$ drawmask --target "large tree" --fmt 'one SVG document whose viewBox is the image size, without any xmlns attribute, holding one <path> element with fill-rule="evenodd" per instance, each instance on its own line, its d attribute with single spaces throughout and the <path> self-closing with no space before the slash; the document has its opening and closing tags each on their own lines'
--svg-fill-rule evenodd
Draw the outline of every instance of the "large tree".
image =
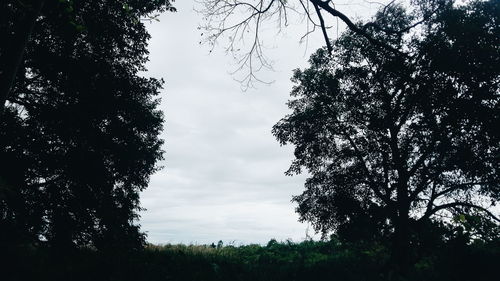
<svg viewBox="0 0 500 281">
<path fill-rule="evenodd" d="M 19 55 L 16 76 L 12 81 L 4 115 L 0 123 L 0 211 L 1 241 L 9 244 L 46 242 L 63 248 L 90 245 L 100 248 L 116 246 L 140 246 L 145 240 L 136 222 L 139 205 L 139 192 L 147 186 L 149 177 L 156 169 L 156 162 L 162 158 L 161 141 L 158 137 L 162 127 L 163 115 L 157 108 L 159 101 L 156 97 L 162 84 L 162 80 L 142 77 L 141 72 L 147 59 L 147 41 L 149 37 L 142 19 L 154 12 L 170 8 L 169 1 L 47 1 L 2 1 L 0 35 L 13 41 L 1 40 L 2 71 L 9 68 L 11 61 L 5 57 Z M 33 20 L 28 35 L 23 34 L 23 21 L 38 2 L 44 3 Z M 19 47 L 15 40 L 27 35 L 25 45 Z"/>
<path fill-rule="evenodd" d="M 402 6 L 392 5 L 379 12 L 371 23 L 363 25 L 370 37 L 387 43 L 392 48 L 377 48 L 370 44 L 370 40 L 354 31 L 345 32 L 332 46 L 332 56 L 326 49 L 320 49 L 310 58 L 310 68 L 295 71 L 292 81 L 296 83 L 291 94 L 293 98 L 288 104 L 292 112 L 274 126 L 273 132 L 281 144 L 295 144 L 295 159 L 287 173 L 296 174 L 305 169 L 310 173 L 303 194 L 294 197 L 301 220 L 311 222 L 317 231 L 325 233 L 345 230 L 358 222 L 358 237 L 389 234 L 393 240 L 393 260 L 402 275 L 411 263 L 410 248 L 415 245 L 414 236 L 432 222 L 448 223 L 474 217 L 479 218 L 498 230 L 498 219 L 490 208 L 500 199 L 500 180 L 498 172 L 500 156 L 500 134 L 498 128 L 500 121 L 500 2 L 493 1 L 474 1 L 466 5 L 454 5 L 452 1 L 442 3 L 443 7 L 416 29 L 410 28 L 413 18 Z M 391 49 L 404 50 L 405 55 L 391 51 Z"/>
</svg>

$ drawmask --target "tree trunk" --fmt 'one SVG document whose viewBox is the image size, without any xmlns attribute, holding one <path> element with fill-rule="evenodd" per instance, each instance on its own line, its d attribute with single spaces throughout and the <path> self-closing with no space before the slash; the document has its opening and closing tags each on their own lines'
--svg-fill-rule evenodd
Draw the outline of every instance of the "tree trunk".
<svg viewBox="0 0 500 281">
<path fill-rule="evenodd" d="M 411 263 L 410 262 L 410 238 L 409 219 L 408 212 L 404 213 L 400 213 L 395 224 L 395 229 L 393 241 L 392 257 L 392 262 L 396 276 L 396 280 L 406 280 Z"/>
<path fill-rule="evenodd" d="M 410 219 L 409 215 L 410 205 L 408 194 L 407 177 L 404 169 L 399 170 L 400 177 L 397 189 L 397 213 L 394 219 L 394 233 L 391 257 L 393 269 L 395 274 L 395 280 L 407 280 L 408 273 L 410 268 Z"/>
<path fill-rule="evenodd" d="M 7 44 L 5 49 L 1 50 L 0 73 L 0 121 L 2 120 L 2 116 L 5 108 L 5 104 L 13 85 L 27 45 L 38 17 L 44 4 L 43 0 L 33 1 L 33 6 L 26 8 L 26 12 L 15 27 L 14 34 Z"/>
</svg>

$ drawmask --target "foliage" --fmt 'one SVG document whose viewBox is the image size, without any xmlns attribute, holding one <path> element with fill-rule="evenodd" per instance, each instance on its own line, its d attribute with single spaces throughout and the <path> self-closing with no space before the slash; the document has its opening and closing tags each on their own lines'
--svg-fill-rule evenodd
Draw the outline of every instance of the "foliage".
<svg viewBox="0 0 500 281">
<path fill-rule="evenodd" d="M 288 104 L 292 112 L 275 125 L 273 132 L 281 144 L 295 144 L 295 158 L 287 174 L 299 174 L 304 168 L 311 174 L 301 195 L 294 197 L 301 220 L 311 222 L 316 230 L 325 234 L 334 231 L 349 239 L 362 240 L 374 240 L 393 234 L 395 260 L 402 261 L 408 257 L 410 245 L 419 231 L 432 220 L 450 223 L 453 217 L 481 216 L 498 235 L 498 219 L 487 209 L 498 202 L 500 187 L 498 174 L 500 146 L 498 126 L 500 119 L 499 103 L 500 99 L 500 57 L 499 40 L 500 6 L 498 1 L 473 1 L 467 5 L 457 6 L 451 1 L 441 1 L 441 8 L 416 27 L 411 26 L 413 18 L 403 6 L 391 5 L 381 10 L 370 24 L 366 24 L 371 37 L 384 41 L 395 49 L 406 50 L 405 55 L 371 45 L 366 38 L 352 31 L 345 32 L 334 44 L 332 56 L 324 49 L 320 49 L 310 58 L 310 67 L 304 70 L 296 70 L 292 79 L 296 84 L 291 93 L 293 98 Z M 422 1 L 416 9 L 424 12 L 428 7 L 429 1 Z"/>
<path fill-rule="evenodd" d="M 161 11 L 170 6 L 168 1 L 96 1 L 46 1 L 33 29 L 0 125 L 0 210 L 1 242 L 12 246 L 21 243 L 44 243 L 65 248 L 75 246 L 93 246 L 103 248 L 128 245 L 132 248 L 142 245 L 144 237 L 135 221 L 139 207 L 139 192 L 146 187 L 150 176 L 156 169 L 155 163 L 162 158 L 161 141 L 158 136 L 162 128 L 163 115 L 157 108 L 159 101 L 156 97 L 163 81 L 141 76 L 148 53 L 146 48 L 149 36 L 141 19 L 156 11 Z M 25 8 L 20 1 L 2 2 L 0 33 L 4 39 L 17 32 Z M 7 41 L 2 40 L 1 56 L 8 55 Z"/>
<path fill-rule="evenodd" d="M 5 264 L 9 265 L 3 273 L 7 281 L 14 280 L 123 280 L 146 281 L 165 280 L 179 281 L 184 280 L 221 281 L 228 280 L 247 281 L 342 280 L 388 280 L 388 273 L 383 262 L 388 259 L 388 250 L 382 245 L 376 243 L 361 245 L 354 243 L 342 243 L 334 239 L 329 241 L 305 241 L 300 243 L 271 241 L 265 246 L 260 245 L 224 246 L 217 249 L 207 245 L 167 245 L 161 246 L 149 245 L 143 251 L 128 255 L 105 254 L 87 249 L 83 249 L 61 257 L 47 249 L 22 249 L 15 252 Z M 431 254 L 422 255 L 412 269 L 408 280 L 450 281 L 475 280 L 480 281 L 493 280 L 496 275 L 497 267 L 495 262 L 500 258 L 500 246 L 497 241 L 488 243 L 478 242 L 468 245 L 458 236 L 446 243 L 441 242 Z"/>
<path fill-rule="evenodd" d="M 85 1 L 63 0 L 26 0 L 24 1 L 1 1 L 0 6 L 0 36 L 4 39 L 0 43 L 0 116 L 1 121 L 5 103 L 10 94 L 17 76 L 22 75 L 21 71 L 24 53 L 30 44 L 39 44 L 31 39 L 35 28 L 40 24 L 59 25 L 66 34 L 60 34 L 64 38 L 72 32 L 84 32 L 88 26 L 92 26 L 94 19 L 81 14 L 81 9 Z M 92 2 L 94 5 L 107 6 L 111 7 L 104 13 L 99 14 L 107 20 L 93 23 L 105 23 L 109 20 L 116 20 L 118 16 L 122 18 L 122 26 L 138 25 L 141 20 L 149 20 L 156 19 L 157 15 L 155 12 L 166 11 L 176 11 L 169 0 L 139 1 L 134 0 L 110 1 L 109 0 Z M 119 31 L 120 27 L 114 30 Z M 128 38 L 124 37 L 122 41 Z"/>
</svg>

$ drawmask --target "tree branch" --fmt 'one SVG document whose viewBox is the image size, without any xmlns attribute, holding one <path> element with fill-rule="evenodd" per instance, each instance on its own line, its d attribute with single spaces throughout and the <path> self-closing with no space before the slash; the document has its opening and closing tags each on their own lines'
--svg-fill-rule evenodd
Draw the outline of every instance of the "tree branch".
<svg viewBox="0 0 500 281">
<path fill-rule="evenodd" d="M 362 29 L 355 24 L 344 14 L 329 5 L 330 1 L 310 0 L 314 4 L 321 8 L 333 16 L 338 18 L 342 20 L 346 24 L 350 30 L 359 35 L 365 38 L 372 44 L 387 50 L 397 55 L 405 55 L 405 54 L 391 46 L 381 41 L 374 38 L 363 29 Z"/>
<path fill-rule="evenodd" d="M 393 205 L 390 203 L 392 203 L 390 199 L 389 194 L 384 195 L 376 186 L 378 186 L 371 177 L 370 172 L 367 166 L 365 161 L 362 156 L 361 153 L 353 139 L 350 136 L 345 130 L 346 129 L 341 128 L 342 133 L 343 133 L 345 138 L 347 138 L 347 139 L 355 153 L 356 157 L 360 163 L 361 163 L 363 168 L 370 183 L 371 183 L 370 186 L 374 193 L 388 205 Z"/>
<path fill-rule="evenodd" d="M 460 207 L 460 206 L 464 207 L 468 207 L 472 208 L 477 209 L 485 213 L 493 219 L 497 221 L 498 222 L 500 222 L 500 218 L 497 217 L 487 209 L 481 206 L 476 205 L 471 203 L 463 202 L 452 202 L 454 203 L 449 203 L 437 206 L 432 209 L 428 210 L 419 220 L 424 220 L 429 218 L 436 213 L 441 210 L 447 209 L 455 207 Z"/>
<path fill-rule="evenodd" d="M 24 16 L 21 20 L 15 33 L 15 37 L 9 44 L 9 48 L 2 53 L 0 58 L 2 61 L 0 65 L 4 65 L 4 69 L 0 69 L 0 121 L 4 111 L 5 103 L 9 95 L 16 78 L 18 70 L 23 58 L 25 50 L 34 28 L 37 19 L 44 5 L 44 0 L 37 1 L 35 6 L 26 8 L 27 10 Z"/>
<path fill-rule="evenodd" d="M 332 54 L 333 50 L 333 48 L 329 39 L 327 32 L 325 23 L 321 13 L 320 9 L 316 3 L 312 2 L 319 19 L 321 28 L 326 44 L 329 54 Z"/>
</svg>

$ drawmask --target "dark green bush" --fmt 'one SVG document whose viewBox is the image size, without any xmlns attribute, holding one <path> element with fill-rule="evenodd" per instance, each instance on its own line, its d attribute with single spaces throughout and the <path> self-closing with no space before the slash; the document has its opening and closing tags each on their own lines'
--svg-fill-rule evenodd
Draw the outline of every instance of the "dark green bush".
<svg viewBox="0 0 500 281">
<path fill-rule="evenodd" d="M 59 280 L 92 281 L 125 281 L 130 280 L 143 281 L 274 281 L 315 280 L 364 281 L 389 280 L 392 270 L 388 268 L 389 252 L 385 246 L 377 243 L 343 243 L 333 239 L 329 241 L 306 241 L 299 243 L 270 241 L 266 246 L 256 245 L 228 246 L 212 247 L 208 245 L 168 245 L 160 246 L 150 245 L 141 251 L 131 252 L 116 250 L 108 252 L 100 252 L 90 249 L 83 249 L 67 251 L 57 251 L 42 247 L 15 247 L 2 252 L 2 280 L 20 280 L 55 281 Z M 500 241 L 467 243 L 464 239 L 456 238 L 448 241 L 418 257 L 412 270 L 409 280 L 469 281 L 495 280 L 497 263 L 500 259 Z"/>
</svg>

